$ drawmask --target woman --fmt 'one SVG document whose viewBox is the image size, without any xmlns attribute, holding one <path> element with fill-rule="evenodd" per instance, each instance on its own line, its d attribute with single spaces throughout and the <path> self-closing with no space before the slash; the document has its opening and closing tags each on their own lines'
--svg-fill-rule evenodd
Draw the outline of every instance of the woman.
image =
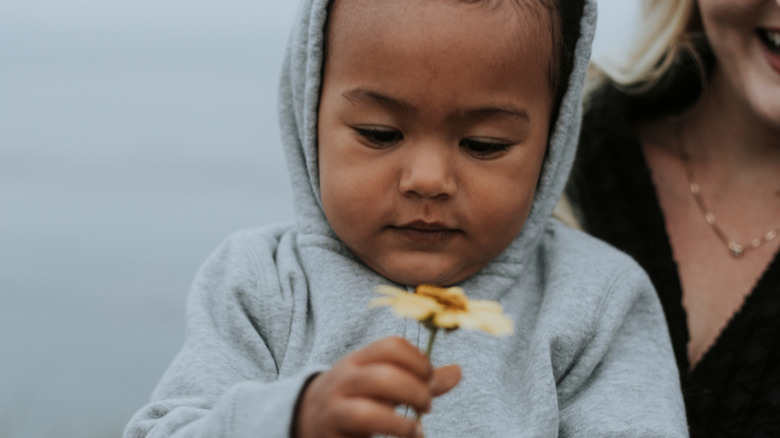
<svg viewBox="0 0 780 438">
<path fill-rule="evenodd" d="M 662 300 L 677 358 L 692 436 L 780 436 L 780 185 L 780 0 L 646 0 L 643 5 L 643 32 L 624 65 L 606 64 L 594 68 L 579 151 L 566 194 L 575 218 L 583 229 L 631 254 L 648 271 Z"/>
</svg>

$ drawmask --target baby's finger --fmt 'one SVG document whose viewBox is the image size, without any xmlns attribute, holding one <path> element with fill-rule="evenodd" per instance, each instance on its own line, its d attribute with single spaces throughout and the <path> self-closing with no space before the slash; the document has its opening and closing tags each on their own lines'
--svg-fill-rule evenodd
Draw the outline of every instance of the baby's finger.
<svg viewBox="0 0 780 438">
<path fill-rule="evenodd" d="M 433 376 L 429 383 L 430 388 L 433 396 L 439 396 L 451 390 L 459 383 L 462 374 L 459 366 L 454 364 L 437 368 L 433 372 Z"/>
<path fill-rule="evenodd" d="M 338 429 L 346 436 L 372 436 L 377 434 L 413 438 L 420 436 L 417 421 L 413 418 L 405 418 L 397 414 L 393 407 L 370 399 L 351 398 L 340 403 L 337 412 L 334 412 L 338 425 Z"/>
<path fill-rule="evenodd" d="M 412 374 L 392 364 L 382 363 L 376 363 L 362 367 L 350 377 L 348 385 L 345 389 L 344 394 L 351 397 L 365 397 L 384 402 L 391 406 L 402 404 L 408 405 L 420 412 L 426 412 L 430 410 L 433 394 L 429 382 L 420 380 Z"/>
<path fill-rule="evenodd" d="M 430 380 L 433 370 L 429 360 L 425 356 L 419 349 L 404 339 L 399 337 L 389 337 L 374 342 L 366 347 L 352 354 L 352 360 L 359 364 L 367 364 L 375 362 L 381 362 L 392 363 L 408 371 L 424 381 Z"/>
</svg>

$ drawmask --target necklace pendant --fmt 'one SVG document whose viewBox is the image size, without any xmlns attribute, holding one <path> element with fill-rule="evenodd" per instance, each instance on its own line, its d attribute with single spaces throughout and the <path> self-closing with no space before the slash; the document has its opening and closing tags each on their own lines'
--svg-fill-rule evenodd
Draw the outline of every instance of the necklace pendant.
<svg viewBox="0 0 780 438">
<path fill-rule="evenodd" d="M 744 253 L 744 248 L 740 245 L 736 243 L 732 242 L 729 242 L 728 246 L 732 256 L 735 258 L 740 258 Z"/>
</svg>

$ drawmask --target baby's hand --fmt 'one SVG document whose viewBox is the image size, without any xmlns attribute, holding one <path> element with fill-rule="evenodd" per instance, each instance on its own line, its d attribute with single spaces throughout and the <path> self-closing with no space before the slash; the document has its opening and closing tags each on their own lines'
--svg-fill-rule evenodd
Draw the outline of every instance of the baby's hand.
<svg viewBox="0 0 780 438">
<path fill-rule="evenodd" d="M 396 414 L 394 408 L 400 404 L 406 404 L 422 414 L 430 409 L 433 397 L 446 393 L 458 383 L 461 375 L 460 368 L 454 365 L 433 369 L 428 359 L 415 347 L 401 338 L 393 337 L 377 341 L 343 358 L 328 371 L 322 373 L 313 379 L 303 393 L 296 420 L 297 438 L 364 437 L 369 437 L 373 434 L 383 434 L 401 437 L 418 437 L 417 424 L 415 417 L 405 418 Z"/>
</svg>

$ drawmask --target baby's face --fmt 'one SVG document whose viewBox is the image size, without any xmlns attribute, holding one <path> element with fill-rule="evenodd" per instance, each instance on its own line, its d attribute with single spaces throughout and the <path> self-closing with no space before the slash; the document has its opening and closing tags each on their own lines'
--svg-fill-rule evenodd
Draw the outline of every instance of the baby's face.
<svg viewBox="0 0 780 438">
<path fill-rule="evenodd" d="M 333 6 L 319 112 L 319 166 L 322 200 L 327 219 L 340 239 L 367 265 L 390 280 L 407 285 L 426 283 L 451 286 L 474 274 L 504 250 L 518 234 L 530 210 L 547 143 L 549 122 L 553 101 L 547 71 L 553 49 L 548 23 L 539 18 L 547 12 L 526 16 L 508 1 L 495 8 L 449 0 L 337 0 Z"/>
</svg>

